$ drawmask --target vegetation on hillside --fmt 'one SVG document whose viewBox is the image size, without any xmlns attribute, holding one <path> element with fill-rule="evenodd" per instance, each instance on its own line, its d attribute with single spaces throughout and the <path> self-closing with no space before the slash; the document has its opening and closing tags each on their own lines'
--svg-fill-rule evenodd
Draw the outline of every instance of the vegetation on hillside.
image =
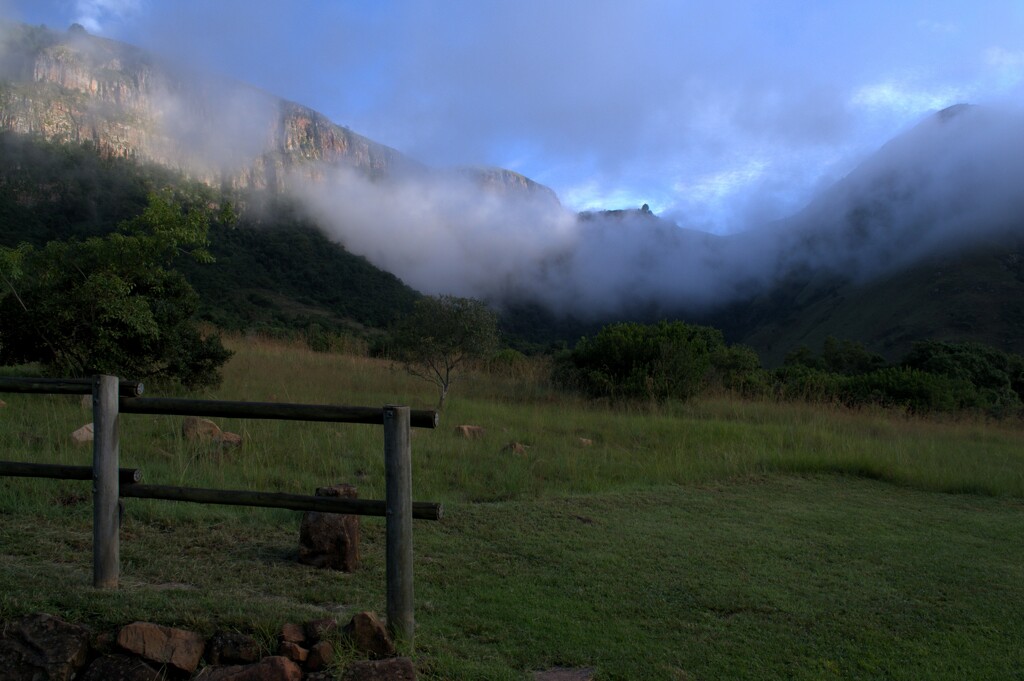
<svg viewBox="0 0 1024 681">
<path fill-rule="evenodd" d="M 327 237 L 292 205 L 257 195 L 235 196 L 189 181 L 166 168 L 98 155 L 92 144 L 62 145 L 12 133 L 0 133 L 0 245 L 12 248 L 23 242 L 39 248 L 53 240 L 104 236 L 145 210 L 150 192 L 168 186 L 197 204 L 230 202 L 239 207 L 236 222 L 216 221 L 210 225 L 208 249 L 217 262 L 202 266 L 185 257 L 174 263 L 199 294 L 198 317 L 223 329 L 278 332 L 316 327 L 332 332 L 365 335 L 368 329 L 382 329 L 410 310 L 419 295 L 394 276 L 380 270 Z"/>
<path fill-rule="evenodd" d="M 210 264 L 212 258 L 206 249 L 210 212 L 203 206 L 184 207 L 170 194 L 152 194 L 146 210 L 111 234 L 84 239 L 52 240 L 39 249 L 25 243 L 14 250 L 0 245 L 0 365 L 40 362 L 55 376 L 81 376 L 103 373 L 140 378 L 172 379 L 188 386 L 218 384 L 220 368 L 230 355 L 216 335 L 201 335 L 193 319 L 199 298 L 181 274 L 169 266 L 182 256 Z"/>
<path fill-rule="evenodd" d="M 975 411 L 997 416 L 1017 415 L 1021 409 L 1019 356 L 983 344 L 924 343 L 890 361 L 854 342 L 823 338 L 821 353 L 786 347 L 787 357 L 777 369 L 767 369 L 752 348 L 728 344 L 718 329 L 675 322 L 599 324 L 555 316 L 531 304 L 506 305 L 500 320 L 504 344 L 532 354 L 562 350 L 553 375 L 557 385 L 595 398 L 640 401 L 686 400 L 703 391 L 728 391 L 749 397 L 807 400 L 856 406 L 879 405 L 917 412 Z M 209 225 L 207 249 L 217 262 L 205 265 L 187 257 L 177 257 L 167 270 L 182 273 L 199 298 L 182 307 L 216 328 L 304 338 L 310 346 L 322 350 L 357 347 L 409 360 L 409 327 L 417 317 L 417 293 L 328 238 L 295 205 L 280 199 L 251 195 L 232 196 L 241 207 L 236 221 L 216 220 Z M 8 248 L 8 279 L 31 249 L 36 268 L 49 247 L 53 268 L 59 246 L 45 246 L 53 241 L 85 244 L 98 237 L 106 238 L 122 223 L 144 212 L 153 188 L 169 186 L 195 206 L 224 204 L 227 196 L 160 167 L 100 156 L 90 144 L 61 146 L 6 132 L 0 137 L 0 246 Z M 768 313 L 778 301 L 771 297 L 766 307 L 748 306 L 733 313 L 769 328 L 782 322 Z M 829 301 L 829 286 L 808 287 L 797 302 L 804 308 Z M 715 320 L 735 334 L 736 321 L 726 314 Z M 588 334 L 575 348 L 568 348 L 564 340 L 582 333 Z M 1004 260 L 1011 279 L 1019 273 L 1012 258 Z M 437 384 L 443 401 L 447 381 Z M 167 282 L 169 299 L 179 294 Z M 479 350 L 489 349 L 489 343 L 475 343 Z"/>
<path fill-rule="evenodd" d="M 259 209 L 242 210 L 238 221 L 231 225 L 214 225 L 210 233 L 211 252 L 217 260 L 215 267 L 200 267 L 188 262 L 181 263 L 182 270 L 201 295 L 200 317 L 223 329 L 277 332 L 318 328 L 331 332 L 366 336 L 369 330 L 381 331 L 412 310 L 419 295 L 393 275 L 376 268 L 364 258 L 350 254 L 339 244 L 331 240 L 293 205 L 278 201 L 262 203 Z"/>
<path fill-rule="evenodd" d="M 592 397 L 620 401 L 686 401 L 705 391 L 725 391 L 748 397 L 805 401 L 859 407 L 871 405 L 917 413 L 977 412 L 994 417 L 1018 416 L 1024 409 L 1024 357 L 975 343 L 917 342 L 903 358 L 891 364 L 859 343 L 828 337 L 818 354 L 803 345 L 790 353 L 780 369 L 764 370 L 755 352 L 742 345 L 727 346 L 720 331 L 710 327 L 663 321 L 656 324 L 621 323 L 607 326 L 593 337 L 587 337 L 557 359 L 552 378 L 557 385 Z"/>
</svg>

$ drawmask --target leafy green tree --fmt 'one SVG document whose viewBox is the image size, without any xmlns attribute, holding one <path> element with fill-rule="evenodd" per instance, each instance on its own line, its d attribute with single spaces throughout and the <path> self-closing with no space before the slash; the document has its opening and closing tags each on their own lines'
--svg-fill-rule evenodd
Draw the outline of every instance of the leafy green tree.
<svg viewBox="0 0 1024 681">
<path fill-rule="evenodd" d="M 497 316 L 479 300 L 443 295 L 438 297 L 425 297 L 417 301 L 411 314 L 403 318 L 392 330 L 398 357 L 404 364 L 409 373 L 435 384 L 439 391 L 438 409 L 443 409 L 458 370 L 468 359 L 488 357 L 498 345 Z"/>
<path fill-rule="evenodd" d="M 881 368 L 870 373 L 845 378 L 838 389 L 844 404 L 851 406 L 870 404 L 891 408 L 902 408 L 911 413 L 954 412 L 965 407 L 964 399 L 975 393 L 969 382 L 904 366 Z"/>
<path fill-rule="evenodd" d="M 873 372 L 886 367 L 885 359 L 880 355 L 868 351 L 863 344 L 855 341 L 837 339 L 829 335 L 824 341 L 820 355 L 816 355 L 806 346 L 801 346 L 787 354 L 783 366 L 799 366 L 819 370 L 844 376 L 855 376 Z"/>
<path fill-rule="evenodd" d="M 721 387 L 729 391 L 746 396 L 759 396 L 767 393 L 771 384 L 769 372 L 763 369 L 758 354 L 752 348 L 742 345 L 735 345 L 727 347 L 723 346 L 711 355 L 711 361 L 714 377 Z"/>
<path fill-rule="evenodd" d="M 192 320 L 199 298 L 181 274 L 171 267 L 177 258 L 186 257 L 202 262 L 212 262 L 206 241 L 211 214 L 207 206 L 183 206 L 181 198 L 168 192 L 152 194 L 144 211 L 104 237 L 49 242 L 39 249 L 24 245 L 17 249 L 0 248 L 0 281 L 6 292 L 0 301 L 0 363 L 40 362 L 55 374 L 78 376 L 104 372 L 134 378 L 168 378 L 190 386 L 214 384 L 220 381 L 219 370 L 230 355 L 217 336 L 203 336 Z"/>
<path fill-rule="evenodd" d="M 885 367 L 887 363 L 882 356 L 868 351 L 862 343 L 849 340 L 839 340 L 829 335 L 824 342 L 821 355 L 825 368 L 829 371 L 846 376 L 854 376 L 866 374 L 879 370 Z"/>
<path fill-rule="evenodd" d="M 938 341 L 921 341 L 914 344 L 901 364 L 906 367 L 953 379 L 973 388 L 973 395 L 965 395 L 960 398 L 964 407 L 982 409 L 996 416 L 1019 411 L 1024 403 L 1024 357 L 1009 353 L 977 343 L 953 343 Z"/>
</svg>

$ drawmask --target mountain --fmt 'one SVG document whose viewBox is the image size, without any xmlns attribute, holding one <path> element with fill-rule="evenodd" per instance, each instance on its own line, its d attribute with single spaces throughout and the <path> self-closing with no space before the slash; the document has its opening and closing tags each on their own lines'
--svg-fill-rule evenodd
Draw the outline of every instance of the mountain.
<svg viewBox="0 0 1024 681">
<path fill-rule="evenodd" d="M 550 189 L 508 170 L 484 168 L 438 171 L 335 123 L 310 108 L 272 96 L 247 85 L 183 69 L 129 45 L 89 35 L 78 26 L 63 32 L 18 24 L 0 25 L 0 245 L 103 234 L 141 210 L 152 187 L 200 182 L 244 209 L 236 229 L 213 228 L 210 245 L 218 263 L 210 268 L 181 264 L 202 298 L 202 317 L 227 328 L 303 328 L 311 325 L 349 331 L 385 327 L 410 307 L 418 294 L 391 273 L 385 272 L 326 236 L 308 210 L 288 200 L 285 191 L 290 185 L 316 185 L 336 173 L 351 172 L 368 184 L 409 179 L 442 183 L 452 174 L 480 192 L 504 196 L 524 195 L 557 207 L 558 199 Z"/>
<path fill-rule="evenodd" d="M 4 41 L 0 58 L 0 130 L 39 135 L 49 141 L 93 144 L 102 155 L 153 162 L 182 171 L 209 184 L 251 189 L 280 189 L 290 172 L 313 178 L 320 172 L 317 162 L 348 165 L 373 178 L 420 166 L 392 149 L 335 124 L 309 108 L 277 98 L 245 85 L 179 69 L 131 46 L 92 36 L 77 28 L 61 34 L 39 26 L 9 25 L 3 31 Z"/>
<path fill-rule="evenodd" d="M 242 190 L 282 191 L 290 183 L 320 180 L 334 168 L 350 169 L 371 180 L 433 173 L 431 169 L 394 149 L 360 135 L 305 106 L 273 96 L 245 84 L 178 67 L 130 45 L 93 36 L 76 25 L 63 34 L 43 27 L 9 24 L 0 28 L 0 130 L 40 136 L 50 142 L 93 144 L 102 155 L 151 162 L 180 171 L 211 186 Z M 476 168 L 459 171 L 476 180 L 481 188 L 505 194 L 541 195 L 558 203 L 553 191 L 514 172 L 495 168 Z"/>
<path fill-rule="evenodd" d="M 315 328 L 367 335 L 367 329 L 384 328 L 410 309 L 419 295 L 393 275 L 383 271 L 326 237 L 298 208 L 283 199 L 264 200 L 259 211 L 244 211 L 234 226 L 214 222 L 209 235 L 215 264 L 201 265 L 186 257 L 178 265 L 200 295 L 200 317 L 225 329 L 248 329 L 274 331 Z M 118 223 L 136 216 L 146 207 L 151 188 L 172 186 L 205 201 L 219 201 L 219 193 L 158 165 L 100 156 L 91 145 L 61 144 L 11 132 L 0 132 L 0 246 L 26 242 L 40 246 L 53 239 L 82 238 L 106 234 Z"/>
<path fill-rule="evenodd" d="M 936 113 L 887 143 L 839 182 L 817 195 L 805 209 L 788 219 L 738 238 L 761 246 L 774 244 L 774 282 L 769 288 L 707 316 L 710 321 L 726 329 L 730 337 L 756 347 L 769 362 L 778 363 L 788 351 L 802 344 L 817 349 L 828 335 L 858 341 L 892 359 L 904 353 L 914 341 L 926 338 L 979 342 L 1024 354 L 1024 196 L 1018 189 L 1024 174 L 1024 116 L 974 106 L 958 105 Z"/>
<path fill-rule="evenodd" d="M 512 171 L 496 168 L 435 169 L 327 119 L 312 109 L 245 85 L 182 69 L 133 47 L 88 35 L 79 28 L 59 32 L 14 24 L 0 31 L 0 244 L 103 233 L 143 204 L 147 187 L 194 181 L 248 209 L 236 230 L 215 229 L 213 249 L 220 264 L 188 273 L 204 298 L 204 317 L 223 326 L 383 327 L 418 295 L 408 286 L 483 297 L 505 310 L 505 326 L 526 346 L 571 341 L 609 321 L 674 317 L 721 326 L 731 341 L 751 344 L 771 364 L 802 343 L 817 348 L 827 335 L 859 341 L 892 359 L 919 339 L 973 340 L 1024 353 L 1024 162 L 1024 116 L 979 107 L 959 106 L 939 112 L 900 134 L 791 218 L 725 237 L 684 229 L 643 209 L 572 214 L 549 188 Z"/>
</svg>

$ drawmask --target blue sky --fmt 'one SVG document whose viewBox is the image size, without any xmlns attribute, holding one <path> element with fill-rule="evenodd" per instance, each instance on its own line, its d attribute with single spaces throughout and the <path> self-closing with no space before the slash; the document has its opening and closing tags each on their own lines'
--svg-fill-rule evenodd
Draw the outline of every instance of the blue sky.
<svg viewBox="0 0 1024 681">
<path fill-rule="evenodd" d="M 511 168 L 553 188 L 572 209 L 635 207 L 642 203 L 688 227 L 726 233 L 786 215 L 801 207 L 815 190 L 845 175 L 861 159 L 932 111 L 960 102 L 1020 107 L 1024 102 L 1024 1 L 792 1 L 574 0 L 410 0 L 350 2 L 242 0 L 0 0 L 0 9 L 8 18 L 62 29 L 77 21 L 92 33 L 124 41 L 254 85 L 319 110 L 335 121 L 432 165 L 491 165 Z"/>
</svg>

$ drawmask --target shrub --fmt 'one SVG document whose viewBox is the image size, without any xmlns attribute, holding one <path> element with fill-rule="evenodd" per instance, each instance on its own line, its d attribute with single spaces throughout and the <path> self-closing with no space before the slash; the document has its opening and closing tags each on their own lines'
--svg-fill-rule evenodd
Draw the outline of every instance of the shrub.
<svg viewBox="0 0 1024 681">
<path fill-rule="evenodd" d="M 17 249 L 0 249 L 0 281 L 8 294 L 0 298 L 0 363 L 41 362 L 51 374 L 77 376 L 106 372 L 126 377 L 176 380 L 190 387 L 218 384 L 220 380 L 219 370 L 230 355 L 217 336 L 201 334 L 194 320 L 199 298 L 180 272 L 170 267 L 179 256 L 190 256 L 201 262 L 213 261 L 206 249 L 210 209 L 184 206 L 180 198 L 167 192 L 153 195 L 141 215 L 120 225 L 118 231 L 102 237 L 50 241 L 40 250 L 26 245 Z"/>
<path fill-rule="evenodd" d="M 962 407 L 983 410 L 992 415 L 1001 416 L 1017 412 L 1024 406 L 1022 402 L 1024 385 L 1024 358 L 976 343 L 952 343 L 937 341 L 922 341 L 914 344 L 911 350 L 902 362 L 902 366 L 945 377 L 963 385 L 968 385 L 973 388 L 969 391 L 964 388 L 960 396 Z"/>
<path fill-rule="evenodd" d="M 975 395 L 975 388 L 968 382 L 907 367 L 889 367 L 866 374 L 845 379 L 841 387 L 842 402 L 850 406 L 876 404 L 881 406 L 903 408 L 914 413 L 943 412 L 953 412 L 963 408 Z"/>
<path fill-rule="evenodd" d="M 713 379 L 722 389 L 748 397 L 763 396 L 769 392 L 771 384 L 771 374 L 762 368 L 759 356 L 752 348 L 740 344 L 727 347 L 722 347 L 711 356 L 711 362 Z"/>
<path fill-rule="evenodd" d="M 558 358 L 553 379 L 560 386 L 578 390 L 592 397 L 662 401 L 668 399 L 686 400 L 695 396 L 704 385 L 711 365 L 712 356 L 726 347 L 721 332 L 716 329 L 677 322 L 663 321 L 657 324 L 619 323 L 606 326 L 592 338 L 583 338 L 574 349 Z"/>
<path fill-rule="evenodd" d="M 810 367 L 803 364 L 788 364 L 774 371 L 774 387 L 776 398 L 783 400 L 800 400 L 812 402 L 835 402 L 839 400 L 843 379 L 840 375 L 817 368 Z"/>
</svg>

